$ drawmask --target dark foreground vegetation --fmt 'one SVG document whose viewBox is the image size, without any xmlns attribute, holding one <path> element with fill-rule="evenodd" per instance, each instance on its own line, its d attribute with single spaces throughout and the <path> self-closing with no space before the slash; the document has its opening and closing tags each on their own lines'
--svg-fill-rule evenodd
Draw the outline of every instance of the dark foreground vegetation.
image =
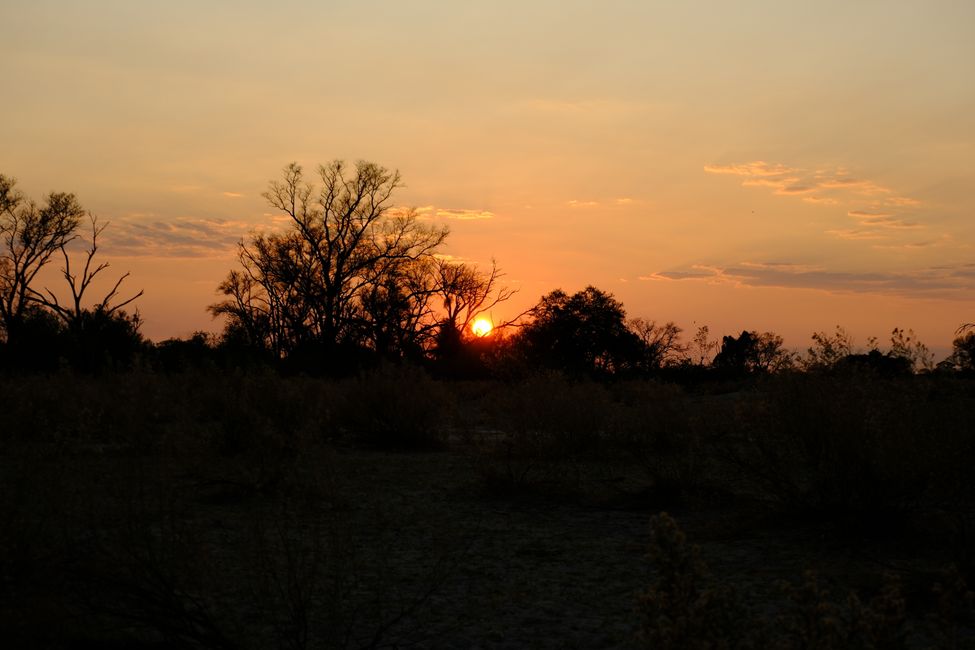
<svg viewBox="0 0 975 650">
<path fill-rule="evenodd" d="M 388 202 L 400 177 L 368 162 L 350 169 L 338 162 L 320 168 L 315 186 L 292 164 L 264 196 L 291 220 L 284 232 L 254 235 L 238 246 L 239 267 L 228 274 L 210 311 L 224 320 L 223 332 L 153 343 L 142 338 L 134 294 L 119 293 L 125 274 L 106 285 L 96 254 L 104 226 L 90 216 L 91 234 L 81 236 L 85 213 L 72 195 L 54 193 L 38 206 L 0 175 L 0 642 L 4 647 L 367 648 L 383 647 L 944 648 L 975 647 L 975 483 L 971 476 L 975 455 L 975 332 L 961 328 L 950 356 L 938 363 L 909 330 L 893 329 L 888 345 L 872 339 L 860 349 L 843 329 L 815 333 L 805 354 L 789 351 L 774 332 L 745 331 L 713 340 L 704 326 L 686 341 L 677 325 L 630 318 L 615 297 L 592 286 L 572 294 L 553 290 L 528 311 L 478 338 L 470 325 L 511 296 L 496 265 L 486 271 L 436 255 L 447 234 Z M 38 272 L 54 260 L 61 261 L 61 289 L 41 286 Z"/>
<path fill-rule="evenodd" d="M 392 366 L 344 380 L 211 370 L 80 375 L 71 371 L 1 379 L 5 422 L 0 450 L 0 616 L 6 647 L 491 647 L 830 648 L 972 647 L 975 485 L 971 479 L 975 385 L 963 377 L 792 374 L 688 386 L 644 380 L 601 383 L 546 373 L 507 381 L 441 381 L 418 369 Z"/>
</svg>

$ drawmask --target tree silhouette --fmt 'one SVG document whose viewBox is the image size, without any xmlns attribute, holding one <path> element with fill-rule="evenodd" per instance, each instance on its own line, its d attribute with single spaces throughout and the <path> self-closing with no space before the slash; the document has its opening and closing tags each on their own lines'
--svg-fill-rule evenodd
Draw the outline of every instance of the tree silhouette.
<svg viewBox="0 0 975 650">
<path fill-rule="evenodd" d="M 471 346 L 471 325 L 480 316 L 499 304 L 510 299 L 517 291 L 500 285 L 500 281 L 504 274 L 493 259 L 490 271 L 481 271 L 471 264 L 454 262 L 438 258 L 435 269 L 435 293 L 442 302 L 443 313 L 437 325 L 436 356 L 443 364 L 463 366 L 467 368 L 477 365 L 476 355 L 477 349 L 484 346 Z M 493 324 L 496 331 L 500 330 L 523 317 L 525 312 L 508 321 Z"/>
<path fill-rule="evenodd" d="M 970 373 L 975 372 L 975 331 L 968 330 L 953 340 L 953 353 L 951 358 L 956 368 L 963 372 Z"/>
<path fill-rule="evenodd" d="M 289 216 L 289 230 L 279 234 L 256 234 L 238 247 L 241 270 L 232 272 L 218 289 L 227 299 L 210 307 L 211 314 L 227 316 L 229 330 L 242 333 L 280 358 L 299 350 L 322 349 L 325 356 L 333 355 L 342 345 L 407 348 L 418 344 L 413 335 L 423 334 L 416 324 L 428 314 L 426 306 L 432 288 L 419 287 L 412 281 L 447 236 L 447 229 L 421 224 L 413 210 L 393 210 L 392 194 L 400 185 L 400 174 L 361 160 L 351 172 L 341 160 L 318 168 L 318 185 L 305 181 L 302 167 L 294 163 L 285 168 L 283 180 L 272 182 L 264 196 L 270 205 Z"/>
<path fill-rule="evenodd" d="M 638 368 L 645 351 L 642 339 L 627 327 L 625 311 L 622 304 L 611 295 L 591 286 L 570 296 L 561 290 L 554 291 L 542 297 L 539 303 L 529 312 L 534 319 L 522 328 L 519 338 L 527 359 L 534 363 L 579 375 L 602 376 L 614 375 Z"/>
<path fill-rule="evenodd" d="M 70 256 L 67 249 L 68 241 L 63 242 L 59 247 L 64 263 L 61 274 L 69 288 L 71 299 L 69 303 L 63 305 L 55 293 L 46 287 L 43 294 L 30 288 L 32 298 L 49 309 L 62 319 L 69 330 L 78 333 L 82 331 L 86 323 L 110 320 L 117 314 L 122 314 L 121 321 L 133 320 L 125 315 L 121 310 L 143 295 L 144 290 L 140 290 L 129 298 L 117 300 L 118 292 L 122 284 L 129 276 L 128 272 L 119 277 L 110 290 L 96 303 L 91 307 L 84 307 L 84 298 L 92 283 L 99 274 L 110 266 L 107 261 L 92 265 L 98 249 L 98 237 L 104 231 L 108 224 L 99 225 L 96 217 L 89 214 L 91 226 L 91 238 L 80 273 L 72 271 Z M 133 323 L 139 323 L 137 315 Z"/>
<path fill-rule="evenodd" d="M 93 281 L 110 265 L 106 262 L 95 263 L 99 235 L 106 229 L 90 214 L 91 238 L 80 270 L 73 269 L 69 246 L 79 238 L 77 231 L 85 212 L 72 193 L 51 193 L 41 208 L 17 190 L 13 179 L 0 175 L 0 330 L 5 335 L 6 362 L 21 369 L 52 369 L 64 360 L 81 370 L 95 370 L 107 364 L 130 363 L 136 353 L 145 343 L 138 331 L 142 321 L 137 314 L 129 315 L 122 310 L 143 294 L 142 290 L 127 299 L 117 298 L 120 287 L 129 274 L 123 274 L 105 295 L 93 305 L 85 306 L 85 300 Z M 56 292 L 46 287 L 41 291 L 35 287 L 38 274 L 59 251 L 63 260 L 61 272 L 71 295 L 70 300 L 60 301 Z"/>
<path fill-rule="evenodd" d="M 32 284 L 40 270 L 49 263 L 51 257 L 73 239 L 84 212 L 74 195 L 69 193 L 49 193 L 44 206 L 39 206 L 16 189 L 14 179 L 0 175 L 0 282 L 0 321 L 8 345 L 17 346 L 27 310 L 38 294 L 32 290 Z"/>
<path fill-rule="evenodd" d="M 733 374 L 758 373 L 775 372 L 790 367 L 792 363 L 792 355 L 782 347 L 783 339 L 772 332 L 758 333 L 754 331 L 743 331 L 738 337 L 728 336 L 723 337 L 722 346 L 712 363 L 714 367 Z"/>
<path fill-rule="evenodd" d="M 657 370 L 666 365 L 676 365 L 686 361 L 689 348 L 680 342 L 680 335 L 683 330 L 671 321 L 659 326 L 655 321 L 649 321 L 640 317 L 632 319 L 629 323 L 629 328 L 643 341 L 644 355 L 643 365 L 645 370 L 650 371 Z"/>
</svg>

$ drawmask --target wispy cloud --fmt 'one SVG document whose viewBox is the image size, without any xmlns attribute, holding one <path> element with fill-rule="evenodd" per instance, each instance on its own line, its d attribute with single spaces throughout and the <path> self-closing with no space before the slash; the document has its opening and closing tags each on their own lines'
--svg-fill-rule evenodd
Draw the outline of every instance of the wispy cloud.
<svg viewBox="0 0 975 650">
<path fill-rule="evenodd" d="M 806 265 L 783 262 L 744 262 L 726 267 L 694 265 L 688 268 L 654 272 L 638 279 L 648 281 L 660 280 L 673 281 L 701 281 L 713 284 L 731 284 L 737 286 L 806 289 L 852 293 L 874 293 L 919 296 L 964 296 L 975 287 L 975 264 L 929 267 L 900 272 L 874 272 L 838 271 Z M 914 246 L 927 246 L 923 241 Z"/>
<path fill-rule="evenodd" d="M 600 205 L 599 202 L 590 200 L 570 200 L 566 202 L 566 205 L 572 208 L 581 208 L 596 207 Z"/>
<path fill-rule="evenodd" d="M 865 226 L 894 229 L 918 229 L 923 227 L 922 224 L 897 218 L 894 213 L 888 212 L 879 212 L 860 210 L 848 211 L 847 215 Z"/>
<path fill-rule="evenodd" d="M 495 213 L 485 210 L 473 209 L 444 208 L 431 205 L 427 205 L 415 209 L 416 214 L 422 218 L 431 219 L 472 220 L 478 220 L 491 219 L 495 217 Z M 410 209 L 403 209 L 404 212 Z"/>
<path fill-rule="evenodd" d="M 109 254 L 124 256 L 170 257 L 208 257 L 228 254 L 234 250 L 238 242 L 253 230 L 253 225 L 244 222 L 215 219 L 185 217 L 169 220 L 147 220 L 133 217 L 112 220 L 103 237 L 105 251 Z"/>
<path fill-rule="evenodd" d="M 836 204 L 840 203 L 836 199 L 828 197 L 818 196 L 805 196 L 802 201 L 810 203 L 828 206 L 838 205 Z"/>
<path fill-rule="evenodd" d="M 787 195 L 800 195 L 818 191 L 831 192 L 840 196 L 826 197 L 822 196 L 810 197 L 811 202 L 826 202 L 824 198 L 839 202 L 843 195 L 869 196 L 892 193 L 891 189 L 870 180 L 852 176 L 846 168 L 841 167 L 813 170 L 806 170 L 781 164 L 774 164 L 763 161 L 724 165 L 709 164 L 704 166 L 704 171 L 713 174 L 727 174 L 743 177 L 742 186 L 773 188 L 776 194 Z M 918 205 L 918 200 L 898 196 L 891 200 L 891 205 Z"/>
<path fill-rule="evenodd" d="M 240 198 L 244 196 L 244 194 L 236 192 L 226 191 L 222 192 L 223 197 L 234 198 Z"/>
<path fill-rule="evenodd" d="M 875 230 L 863 229 L 832 229 L 826 231 L 826 233 L 840 239 L 851 240 L 874 240 L 884 238 L 884 235 Z"/>
<path fill-rule="evenodd" d="M 750 177 L 758 177 L 777 176 L 794 173 L 799 170 L 780 164 L 771 164 L 764 161 L 752 161 L 754 162 L 725 165 L 721 165 L 711 164 L 704 167 L 706 172 L 717 174 L 727 174 Z"/>
<path fill-rule="evenodd" d="M 825 207 L 842 206 L 847 208 L 846 216 L 856 221 L 856 228 L 836 227 L 825 230 L 826 234 L 845 240 L 865 240 L 880 239 L 893 236 L 896 231 L 920 229 L 926 227 L 922 223 L 907 218 L 911 209 L 922 204 L 919 200 L 897 194 L 891 189 L 872 180 L 856 176 L 843 166 L 810 170 L 762 161 L 725 165 L 705 165 L 704 170 L 709 173 L 741 176 L 741 186 L 767 188 L 777 195 L 798 197 L 804 202 Z"/>
</svg>

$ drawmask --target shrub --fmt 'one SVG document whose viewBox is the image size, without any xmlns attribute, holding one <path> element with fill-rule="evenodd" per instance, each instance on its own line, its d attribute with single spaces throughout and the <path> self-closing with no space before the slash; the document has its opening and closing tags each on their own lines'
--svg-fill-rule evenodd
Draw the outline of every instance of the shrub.
<svg viewBox="0 0 975 650">
<path fill-rule="evenodd" d="M 388 449 L 434 449 L 444 446 L 448 429 L 449 399 L 443 387 L 418 368 L 407 366 L 395 366 L 389 365 L 369 374 L 341 383 L 342 402 L 337 405 L 337 425 L 351 436 L 355 442 Z"/>
</svg>

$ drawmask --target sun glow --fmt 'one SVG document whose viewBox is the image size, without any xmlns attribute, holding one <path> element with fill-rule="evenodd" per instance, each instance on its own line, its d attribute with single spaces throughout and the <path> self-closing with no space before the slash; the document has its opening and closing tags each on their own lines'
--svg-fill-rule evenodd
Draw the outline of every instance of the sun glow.
<svg viewBox="0 0 975 650">
<path fill-rule="evenodd" d="M 493 328 L 493 323 L 487 318 L 482 317 L 476 319 L 471 326 L 471 330 L 475 336 L 483 337 L 489 334 Z"/>
</svg>

